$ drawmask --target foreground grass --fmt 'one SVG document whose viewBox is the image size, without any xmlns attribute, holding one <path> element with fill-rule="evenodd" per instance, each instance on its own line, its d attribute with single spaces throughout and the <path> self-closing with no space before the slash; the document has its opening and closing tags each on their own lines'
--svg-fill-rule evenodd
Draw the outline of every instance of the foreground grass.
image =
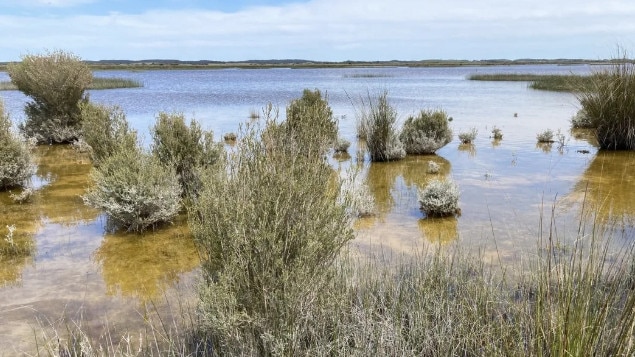
<svg viewBox="0 0 635 357">
<path fill-rule="evenodd" d="M 558 241 L 553 232 L 539 240 L 537 251 L 526 266 L 512 266 L 505 268 L 484 263 L 481 257 L 463 253 L 458 247 L 450 251 L 423 252 L 419 256 L 390 260 L 380 257 L 357 259 L 345 254 L 328 274 L 319 292 L 307 298 L 312 303 L 299 308 L 303 315 L 291 317 L 280 315 L 279 319 L 293 318 L 297 323 L 292 337 L 299 348 L 292 355 L 331 356 L 335 355 L 358 356 L 381 355 L 420 356 L 565 356 L 598 355 L 630 356 L 634 354 L 635 304 L 632 243 L 615 253 L 609 253 L 609 243 L 594 239 L 601 233 L 582 234 L 571 245 Z M 180 311 L 188 325 L 183 327 L 163 321 L 149 325 L 147 334 L 136 340 L 133 334 L 102 347 L 76 328 L 51 335 L 56 338 L 40 342 L 40 346 L 46 346 L 44 355 L 114 355 L 137 356 L 217 356 L 213 342 L 200 327 L 195 311 Z M 275 355 L 289 347 L 275 344 L 274 335 L 258 336 L 270 349 L 256 351 L 248 347 L 260 343 L 245 340 L 243 345 L 225 352 L 229 355 Z"/>
<path fill-rule="evenodd" d="M 129 79 L 119 78 L 110 78 L 94 77 L 92 82 L 87 89 L 98 90 L 110 89 L 123 88 L 134 88 L 143 87 L 143 84 L 141 82 Z M 12 82 L 8 81 L 2 81 L 0 84 L 0 91 L 17 90 L 17 88 Z"/>
<path fill-rule="evenodd" d="M 576 92 L 583 92 L 592 88 L 593 84 L 593 76 L 577 75 L 549 75 L 527 74 L 505 73 L 499 73 L 497 74 L 473 74 L 468 77 L 469 80 L 488 81 L 519 81 L 530 82 L 529 87 L 533 89 L 553 91 Z"/>
</svg>

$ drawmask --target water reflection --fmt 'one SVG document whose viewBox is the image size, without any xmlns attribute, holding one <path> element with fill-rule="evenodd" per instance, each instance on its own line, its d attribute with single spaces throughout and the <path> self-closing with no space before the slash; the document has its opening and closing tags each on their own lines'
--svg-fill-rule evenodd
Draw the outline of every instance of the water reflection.
<svg viewBox="0 0 635 357">
<path fill-rule="evenodd" d="M 475 157 L 477 152 L 476 150 L 476 146 L 472 143 L 463 143 L 459 144 L 458 149 L 460 152 L 467 153 L 469 157 L 473 158 Z"/>
<path fill-rule="evenodd" d="M 106 284 L 108 294 L 135 297 L 143 301 L 157 298 L 169 287 L 176 283 L 182 273 L 191 271 L 199 265 L 199 258 L 184 217 L 180 217 L 172 226 L 163 227 L 159 230 L 141 235 L 132 233 L 107 234 L 101 245 L 94 254 L 94 258 L 101 266 L 102 276 Z"/>
<path fill-rule="evenodd" d="M 458 221 L 456 217 L 452 216 L 453 217 L 431 218 L 424 218 L 419 220 L 418 223 L 419 228 L 424 238 L 433 243 L 441 243 L 441 244 L 450 242 L 456 239 L 458 235 Z"/>
<path fill-rule="evenodd" d="M 589 208 L 588 212 L 593 212 L 600 223 L 609 224 L 627 224 L 632 226 L 635 222 L 635 152 L 627 151 L 598 151 L 579 181 L 575 186 L 574 191 L 580 200 L 585 199 L 585 205 Z"/>
<path fill-rule="evenodd" d="M 446 177 L 451 172 L 451 163 L 443 157 L 436 155 L 424 155 L 420 156 L 408 156 L 403 160 L 388 162 L 374 162 L 369 165 L 367 177 L 367 183 L 372 194 L 375 200 L 377 210 L 380 215 L 391 211 L 396 204 L 396 200 L 403 196 L 414 194 L 416 198 L 416 189 L 425 187 L 430 180 L 437 178 L 437 179 Z M 428 161 L 434 161 L 440 168 L 438 174 L 427 174 Z M 403 190 L 397 185 L 402 182 L 406 186 Z M 405 191 L 414 191 L 409 193 Z M 397 180 L 401 177 L 401 181 Z"/>
</svg>

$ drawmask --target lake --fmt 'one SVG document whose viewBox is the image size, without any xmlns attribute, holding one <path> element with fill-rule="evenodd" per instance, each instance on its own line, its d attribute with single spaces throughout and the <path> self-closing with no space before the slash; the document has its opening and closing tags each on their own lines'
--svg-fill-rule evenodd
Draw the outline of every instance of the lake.
<svg viewBox="0 0 635 357">
<path fill-rule="evenodd" d="M 146 146 L 151 142 L 149 131 L 159 111 L 180 112 L 200 122 L 205 129 L 213 130 L 217 139 L 251 121 L 250 112 L 258 112 L 269 103 L 279 107 L 282 120 L 286 105 L 306 88 L 325 92 L 339 124 L 341 136 L 351 141 L 350 157 L 330 159 L 335 170 L 346 171 L 351 164 L 359 166 L 376 201 L 377 216 L 359 219 L 355 224 L 357 237 L 351 244 L 351 250 L 363 255 L 387 254 L 394 256 L 432 247 L 457 245 L 481 254 L 488 263 L 515 262 L 536 251 L 541 235 L 547 233 L 553 217 L 554 232 L 565 241 L 573 239 L 594 221 L 619 236 L 616 242 L 632 239 L 635 208 L 635 156 L 631 153 L 600 153 L 587 132 L 570 132 L 570 118 L 579 110 L 574 94 L 530 90 L 525 82 L 484 82 L 465 79 L 472 73 L 588 74 L 591 66 L 513 66 L 430 68 L 245 69 L 150 71 L 97 71 L 95 76 L 128 78 L 144 83 L 142 88 L 91 91 L 90 100 L 120 106 Z M 8 353 L 32 350 L 34 335 L 65 324 L 64 316 L 84 321 L 89 332 L 98 336 L 141 328 L 148 306 L 164 312 L 174 307 L 168 301 L 196 302 L 194 287 L 199 261 L 183 216 L 174 225 L 142 235 L 105 233 L 106 218 L 101 212 L 85 207 L 80 196 L 89 184 L 90 163 L 86 157 L 67 147 L 45 146 L 37 148 L 39 168 L 34 183 L 39 187 L 32 203 L 13 204 L 6 193 L 0 193 L 0 238 L 8 233 L 6 226 L 15 225 L 17 234 L 31 240 L 35 248 L 31 257 L 0 261 L 0 349 Z M 357 155 L 356 119 L 361 99 L 385 92 L 401 121 L 423 109 L 444 109 L 453 119 L 454 140 L 432 156 L 410 156 L 399 162 L 370 164 L 367 155 Z M 418 207 L 417 191 L 437 177 L 451 178 L 460 186 L 460 217 L 428 220 Z M 22 120 L 26 98 L 17 91 L 0 92 L 13 120 Z M 536 134 L 546 129 L 559 130 L 566 136 L 565 145 L 537 145 Z M 475 127 L 479 133 L 473 145 L 460 145 L 456 135 Z M 432 159 L 443 167 L 439 175 L 426 174 L 427 163 Z M 490 138 L 494 125 L 502 130 L 503 140 L 497 141 Z M 0 80 L 8 80 L 7 74 L 0 71 Z"/>
</svg>

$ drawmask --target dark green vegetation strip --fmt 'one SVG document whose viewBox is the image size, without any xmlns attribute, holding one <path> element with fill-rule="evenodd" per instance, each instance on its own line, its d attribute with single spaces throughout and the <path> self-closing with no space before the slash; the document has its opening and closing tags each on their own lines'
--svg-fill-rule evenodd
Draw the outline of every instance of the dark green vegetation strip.
<svg viewBox="0 0 635 357">
<path fill-rule="evenodd" d="M 595 76 L 575 75 L 545 75 L 527 74 L 505 73 L 500 73 L 496 74 L 473 74 L 467 78 L 471 80 L 490 81 L 523 81 L 530 82 L 529 87 L 533 89 L 555 91 L 578 92 L 588 91 L 592 86 Z"/>
<path fill-rule="evenodd" d="M 87 89 L 98 90 L 105 89 L 128 88 L 134 88 L 143 87 L 143 83 L 134 80 L 121 78 L 107 78 L 95 77 L 92 82 Z M 9 81 L 2 81 L 0 84 L 0 91 L 13 90 L 17 90 L 17 88 L 14 84 Z"/>
</svg>

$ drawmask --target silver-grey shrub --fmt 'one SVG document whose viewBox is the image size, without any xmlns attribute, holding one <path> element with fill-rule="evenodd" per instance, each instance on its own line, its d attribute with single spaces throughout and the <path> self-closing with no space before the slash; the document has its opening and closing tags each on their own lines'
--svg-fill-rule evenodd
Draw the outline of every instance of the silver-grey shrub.
<svg viewBox="0 0 635 357">
<path fill-rule="evenodd" d="M 93 185 L 83 197 L 84 202 L 90 206 L 104 211 L 108 216 L 110 226 L 114 229 L 124 229 L 130 231 L 141 232 L 160 223 L 171 221 L 178 213 L 181 207 L 180 188 L 177 174 L 173 168 L 162 164 L 156 157 L 135 146 L 130 148 L 125 147 L 116 151 L 105 159 L 100 166 L 94 168 L 91 174 Z"/>
<path fill-rule="evenodd" d="M 459 140 L 464 144 L 471 144 L 476 139 L 478 132 L 477 128 L 472 128 L 465 132 L 460 132 L 458 135 Z"/>
<path fill-rule="evenodd" d="M 20 186 L 25 186 L 30 177 L 35 173 L 36 169 L 30 147 L 26 140 L 12 130 L 12 124 L 8 114 L 5 113 L 4 104 L 0 99 L 0 190 L 5 190 L 9 188 Z"/>
<path fill-rule="evenodd" d="M 442 147 L 448 144 L 452 139 L 452 131 L 449 125 L 448 117 L 446 112 L 441 110 L 421 110 L 417 116 L 411 116 L 405 121 L 400 135 L 400 139 L 403 143 L 407 154 L 432 154 Z"/>
<path fill-rule="evenodd" d="M 84 92 L 92 82 L 92 71 L 79 57 L 71 53 L 58 50 L 37 55 L 25 55 L 20 62 L 8 64 L 7 70 L 12 82 L 22 92 L 32 100 L 25 106 L 26 120 L 20 128 L 26 136 L 35 138 L 39 143 L 69 143 L 78 139 L 80 135 L 81 119 L 79 104 L 87 99 Z"/>
<path fill-rule="evenodd" d="M 201 252 L 204 282 L 200 294 L 201 327 L 213 342 L 215 355 L 305 355 L 314 343 L 313 335 L 324 333 L 312 327 L 311 316 L 323 312 L 320 295 L 328 281 L 332 264 L 341 248 L 354 237 L 346 210 L 336 199 L 340 190 L 332 170 L 323 155 L 305 155 L 320 151 L 287 144 L 288 135 L 296 136 L 286 130 L 270 130 L 263 140 L 261 130 L 246 128 L 239 135 L 241 139 L 226 159 L 226 168 L 219 170 L 210 170 L 203 182 L 203 187 L 189 214 L 190 227 Z M 279 129 L 279 123 L 272 126 Z"/>
<path fill-rule="evenodd" d="M 358 118 L 358 137 L 366 137 L 366 143 L 370 156 L 371 161 L 376 162 L 398 160 L 402 159 L 407 155 L 404 146 L 399 137 L 399 133 L 396 126 L 397 122 L 397 114 L 394 108 L 389 104 L 387 92 L 384 92 L 375 99 L 369 97 L 367 103 L 362 103 L 362 108 Z"/>
<path fill-rule="evenodd" d="M 458 199 L 459 201 L 459 188 L 452 180 L 446 179 L 448 180 L 431 180 L 426 187 L 419 191 L 419 201 L 421 210 L 426 213 L 427 216 L 433 216 L 433 217 L 454 215 L 459 212 Z"/>
<path fill-rule="evenodd" d="M 197 121 L 193 120 L 187 125 L 183 114 L 174 113 L 170 114 L 161 112 L 158 116 L 152 131 L 153 141 L 152 152 L 164 165 L 173 167 L 178 175 L 182 191 L 182 196 L 195 196 L 201 185 L 199 171 L 216 163 L 219 159 L 222 149 L 221 145 L 213 141 L 213 133 L 202 129 Z"/>
<path fill-rule="evenodd" d="M 136 146 L 136 135 L 130 128 L 124 113 L 118 106 L 109 106 L 88 102 L 80 104 L 80 111 L 82 118 L 82 135 L 81 139 L 76 146 L 82 146 L 82 141 L 89 146 L 88 150 L 94 165 L 98 166 L 112 154 L 123 146 L 130 148 Z"/>
</svg>

